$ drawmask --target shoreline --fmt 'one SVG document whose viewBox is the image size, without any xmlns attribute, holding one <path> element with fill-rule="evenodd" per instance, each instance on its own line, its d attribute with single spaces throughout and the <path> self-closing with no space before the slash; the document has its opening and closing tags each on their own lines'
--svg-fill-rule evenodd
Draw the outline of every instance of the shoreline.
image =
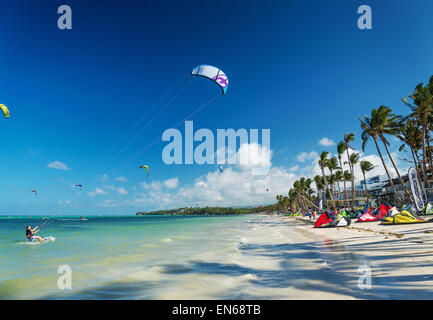
<svg viewBox="0 0 433 320">
<path fill-rule="evenodd" d="M 358 268 L 366 265 L 371 271 L 371 289 L 360 290 L 365 294 L 372 294 L 374 299 L 433 299 L 433 239 L 431 235 L 433 231 L 433 225 L 427 224 L 383 226 L 378 222 L 354 223 L 347 227 L 335 228 L 313 228 L 314 220 L 302 217 L 284 217 L 287 222 L 295 220 L 304 223 L 295 228 L 299 231 L 309 234 L 312 239 L 320 239 L 318 243 L 326 248 L 334 255 L 352 255 L 356 264 L 349 266 L 335 263 L 336 271 L 346 274 L 356 275 L 359 280 L 360 274 Z"/>
</svg>

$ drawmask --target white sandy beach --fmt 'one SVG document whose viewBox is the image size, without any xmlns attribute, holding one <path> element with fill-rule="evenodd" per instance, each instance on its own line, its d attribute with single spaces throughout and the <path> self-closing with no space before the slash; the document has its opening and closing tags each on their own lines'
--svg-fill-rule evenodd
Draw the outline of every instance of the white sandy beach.
<svg viewBox="0 0 433 320">
<path fill-rule="evenodd" d="M 157 279 L 171 283 L 156 290 L 154 298 L 159 299 L 321 299 L 329 300 L 368 299 L 433 299 L 433 264 L 431 231 L 433 224 L 390 226 L 381 226 L 377 223 L 355 223 L 347 228 L 313 229 L 313 220 L 297 217 L 263 216 L 252 219 L 250 227 L 238 230 L 237 245 L 230 250 L 224 250 L 223 257 L 216 252 L 199 253 L 195 256 L 191 256 L 188 263 L 182 264 L 182 268 L 191 268 L 191 272 L 168 272 L 166 265 L 135 274 L 129 281 L 149 281 Z M 361 275 L 359 271 L 359 266 L 368 266 L 371 271 L 371 289 L 360 288 L 358 284 Z M 206 260 L 205 271 L 191 265 L 191 261 Z M 227 230 L 227 238 L 234 230 Z"/>
<path fill-rule="evenodd" d="M 293 220 L 301 221 L 307 221 L 305 225 L 295 227 L 313 240 L 319 238 L 324 247 L 329 249 L 331 255 L 354 255 L 357 262 L 352 268 L 343 263 L 337 263 L 332 266 L 336 271 L 345 274 L 355 274 L 360 265 L 365 264 L 371 268 L 372 276 L 372 288 L 363 290 L 365 293 L 371 292 L 374 299 L 433 299 L 433 236 L 433 223 L 409 225 L 383 226 L 378 222 L 358 223 L 352 223 L 349 227 L 317 229 L 313 228 L 313 219 L 294 217 L 284 217 L 289 223 Z"/>
</svg>

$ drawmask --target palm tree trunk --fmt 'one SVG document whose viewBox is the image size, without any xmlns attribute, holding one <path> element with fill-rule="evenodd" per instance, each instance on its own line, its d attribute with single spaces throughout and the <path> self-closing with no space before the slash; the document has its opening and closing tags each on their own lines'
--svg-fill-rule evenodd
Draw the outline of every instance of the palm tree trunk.
<svg viewBox="0 0 433 320">
<path fill-rule="evenodd" d="M 335 199 L 334 195 L 335 189 L 334 191 L 335 185 L 335 183 L 331 183 L 331 194 L 333 199 Z M 333 173 L 331 169 L 329 169 L 331 174 L 331 177 Z"/>
<path fill-rule="evenodd" d="M 319 210 L 321 209 L 312 202 L 306 198 L 305 199 L 304 196 L 298 193 L 302 198 L 304 198 L 305 202 L 306 201 L 313 206 Z"/>
<path fill-rule="evenodd" d="M 380 137 L 384 145 L 388 155 L 395 170 L 397 174 L 401 184 L 404 192 L 408 198 L 409 199 L 412 201 L 413 200 L 407 189 L 405 184 L 394 161 L 390 153 L 387 145 L 385 142 L 384 138 L 382 136 Z"/>
<path fill-rule="evenodd" d="M 318 197 L 321 201 L 322 200 L 322 196 L 318 187 L 316 185 Z"/>
<path fill-rule="evenodd" d="M 343 180 L 344 188 L 345 200 L 349 199 L 348 198 L 347 196 L 346 181 L 344 177 L 344 169 L 342 165 L 341 156 L 339 156 L 339 160 L 340 166 L 342 169 L 341 169 L 343 173 Z"/>
<path fill-rule="evenodd" d="M 402 201 L 396 190 L 393 182 L 391 178 L 385 163 L 380 150 L 377 142 L 377 138 L 375 137 L 373 137 L 373 139 L 374 141 L 378 152 L 383 165 L 389 180 L 391 186 L 396 197 L 399 202 L 403 202 Z"/>
<path fill-rule="evenodd" d="M 354 178 L 353 169 L 352 165 L 350 161 L 349 148 L 348 144 L 346 144 L 346 150 L 348 161 L 350 171 L 351 175 L 351 182 L 352 192 L 351 207 L 353 213 L 354 211 L 354 195 L 355 197 Z"/>
<path fill-rule="evenodd" d="M 425 142 L 426 136 L 426 130 L 424 124 L 422 127 L 422 137 L 423 149 L 423 153 L 422 158 L 423 156 L 423 172 L 424 178 L 423 176 L 424 186 L 427 187 L 427 176 L 426 159 L 426 146 Z"/>
<path fill-rule="evenodd" d="M 364 180 L 364 185 L 366 193 L 367 202 L 368 204 L 368 190 L 366 182 L 365 172 L 363 170 L 362 172 Z"/>
<path fill-rule="evenodd" d="M 428 137 L 426 137 L 428 153 L 427 156 L 428 156 L 429 164 L 430 175 L 432 175 L 433 172 L 432 171 L 433 166 L 432 163 L 432 156 L 430 147 L 430 143 Z"/>
<path fill-rule="evenodd" d="M 325 185 L 327 190 L 330 195 L 331 204 L 334 208 L 335 206 L 332 194 L 329 188 L 328 182 L 325 174 L 323 166 L 321 166 L 321 169 L 322 175 L 324 179 Z M 329 207 L 327 203 L 326 204 L 329 210 Z"/>
</svg>

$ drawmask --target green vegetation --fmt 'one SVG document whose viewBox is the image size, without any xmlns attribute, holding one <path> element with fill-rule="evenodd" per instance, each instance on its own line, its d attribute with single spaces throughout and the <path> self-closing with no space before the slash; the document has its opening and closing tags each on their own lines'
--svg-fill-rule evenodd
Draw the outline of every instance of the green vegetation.
<svg viewBox="0 0 433 320">
<path fill-rule="evenodd" d="M 193 207 L 172 209 L 166 210 L 162 210 L 147 212 L 139 212 L 135 215 L 227 215 L 250 214 L 259 213 L 261 212 L 270 211 L 273 206 L 262 206 L 264 207 L 242 208 L 220 207 Z"/>
</svg>

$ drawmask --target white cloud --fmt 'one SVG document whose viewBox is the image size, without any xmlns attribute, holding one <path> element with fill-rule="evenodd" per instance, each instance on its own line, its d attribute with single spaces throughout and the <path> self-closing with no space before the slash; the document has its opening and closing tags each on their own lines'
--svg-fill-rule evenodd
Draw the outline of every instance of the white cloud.
<svg viewBox="0 0 433 320">
<path fill-rule="evenodd" d="M 128 192 L 125 188 L 121 187 L 117 189 L 117 193 L 123 195 L 128 194 Z"/>
<path fill-rule="evenodd" d="M 181 185 L 178 177 L 160 181 L 146 181 L 137 186 L 138 193 L 134 192 L 135 196 L 133 199 L 115 201 L 117 205 L 137 205 L 144 210 L 150 209 L 169 208 L 200 205 L 221 206 L 232 206 L 255 205 L 275 203 L 275 196 L 279 194 L 286 195 L 294 182 L 303 176 L 312 177 L 322 174 L 317 162 L 319 156 L 316 151 L 298 153 L 297 160 L 301 163 L 295 165 L 288 169 L 281 167 L 271 167 L 267 175 L 257 176 L 251 173 L 254 162 L 246 165 L 237 165 L 226 167 L 222 173 L 217 170 L 213 170 L 204 175 L 199 177 L 187 185 Z M 381 175 L 385 173 L 379 157 L 375 154 L 365 155 L 361 152 L 350 150 L 350 153 L 357 152 L 361 154 L 361 160 L 367 160 L 377 167 L 368 174 L 367 178 L 376 175 Z M 363 177 L 358 163 L 355 167 L 355 180 L 359 183 Z M 404 164 L 399 163 L 397 155 L 393 154 L 395 160 L 398 166 L 404 169 Z M 396 174 L 390 163 L 386 161 L 390 172 Z M 348 171 L 348 166 L 343 164 L 344 169 Z M 113 205 L 113 203 L 105 203 L 104 205 Z M 343 162 L 347 159 L 343 156 Z"/>
<path fill-rule="evenodd" d="M 87 192 L 88 195 L 92 197 L 98 195 L 103 195 L 108 194 L 108 192 L 102 189 L 97 187 L 94 191 Z"/>
<path fill-rule="evenodd" d="M 308 153 L 306 152 L 301 152 L 301 153 L 297 155 L 297 160 L 300 162 L 305 162 L 307 160 L 315 160 L 319 158 L 319 154 L 317 152 L 313 151 L 312 151 Z"/>
<path fill-rule="evenodd" d="M 127 180 L 127 178 L 122 176 L 120 176 L 116 178 L 115 181 L 120 182 L 126 182 Z"/>
<path fill-rule="evenodd" d="M 331 139 L 326 137 L 322 137 L 324 138 L 321 138 L 318 144 L 322 146 L 325 146 L 326 147 L 335 145 L 335 142 Z"/>
<path fill-rule="evenodd" d="M 174 178 L 165 180 L 164 182 L 164 186 L 169 189 L 173 189 L 177 187 L 179 183 L 179 179 L 176 177 Z"/>
<path fill-rule="evenodd" d="M 188 186 L 182 186 L 174 192 L 168 192 L 163 189 L 155 189 L 148 185 L 147 191 L 134 200 L 137 203 L 145 203 L 164 208 L 168 208 L 182 206 L 208 205 L 223 206 L 234 206 L 273 203 L 277 194 L 287 194 L 291 184 L 298 178 L 295 174 L 290 173 L 283 169 L 274 167 L 270 169 L 269 174 L 262 176 L 256 176 L 251 174 L 250 170 L 227 168 L 223 173 L 212 171 L 207 174 L 196 179 L 192 185 Z M 265 191 L 268 187 L 269 192 Z"/>
<path fill-rule="evenodd" d="M 289 169 L 290 172 L 298 171 L 299 170 L 299 166 L 297 165 L 294 166 L 290 168 Z"/>
<path fill-rule="evenodd" d="M 163 186 L 163 183 L 159 181 L 154 181 L 150 183 L 142 182 L 141 185 L 144 189 L 149 190 L 149 189 L 156 190 L 162 190 Z"/>
<path fill-rule="evenodd" d="M 61 170 L 71 170 L 65 163 L 55 160 L 57 161 L 53 161 L 47 164 L 47 167 L 50 168 Z"/>
</svg>

